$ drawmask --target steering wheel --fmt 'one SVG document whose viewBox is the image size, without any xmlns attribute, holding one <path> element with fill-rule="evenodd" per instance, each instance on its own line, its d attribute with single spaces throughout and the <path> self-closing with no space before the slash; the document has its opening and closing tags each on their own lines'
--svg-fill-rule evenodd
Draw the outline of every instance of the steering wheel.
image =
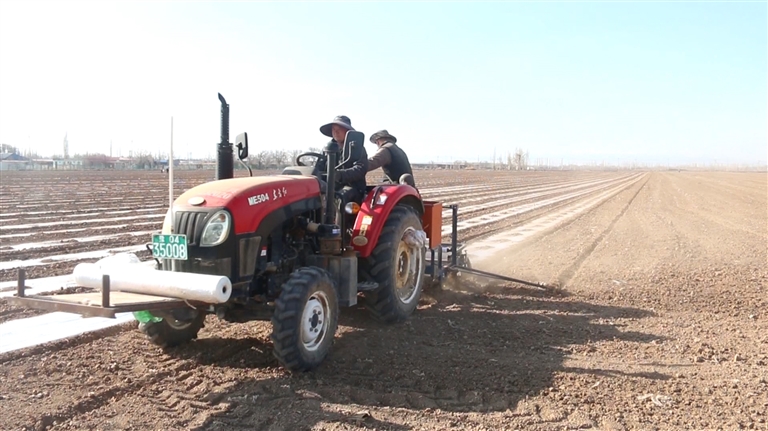
<svg viewBox="0 0 768 431">
<path fill-rule="evenodd" d="M 306 153 L 302 153 L 297 156 L 295 161 L 297 166 L 309 166 L 305 164 L 300 160 L 300 159 L 304 157 L 313 157 L 316 159 L 315 164 L 316 164 L 318 160 L 324 157 L 323 155 L 318 153 L 312 152 L 304 152 Z"/>
</svg>

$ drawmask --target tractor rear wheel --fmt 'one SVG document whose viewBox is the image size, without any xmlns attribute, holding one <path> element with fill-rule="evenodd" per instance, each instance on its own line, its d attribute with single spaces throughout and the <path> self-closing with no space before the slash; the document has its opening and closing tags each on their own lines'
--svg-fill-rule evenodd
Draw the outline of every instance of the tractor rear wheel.
<svg viewBox="0 0 768 431">
<path fill-rule="evenodd" d="M 284 367 L 293 372 L 309 371 L 319 366 L 327 356 L 332 346 L 337 328 L 338 311 L 339 307 L 336 291 L 327 272 L 317 267 L 306 267 L 295 271 L 283 285 L 279 296 L 275 303 L 275 311 L 272 319 L 273 331 L 271 336 L 274 346 L 273 354 Z"/>
<path fill-rule="evenodd" d="M 404 322 L 416 309 L 421 295 L 424 280 L 425 266 L 425 248 L 413 245 L 409 237 L 422 230 L 421 219 L 410 206 L 397 205 L 390 214 L 382 230 L 375 248 L 369 258 L 360 260 L 360 270 L 366 280 L 377 282 L 379 286 L 377 289 L 364 293 L 364 303 L 376 318 L 386 323 Z"/>
<path fill-rule="evenodd" d="M 156 321 L 143 322 L 139 324 L 139 328 L 144 334 L 148 336 L 153 343 L 164 348 L 177 346 L 188 342 L 197 338 L 198 333 L 204 325 L 206 314 L 199 312 L 195 312 L 191 320 L 178 320 L 173 317 L 172 313 L 163 313 L 162 320 Z"/>
</svg>

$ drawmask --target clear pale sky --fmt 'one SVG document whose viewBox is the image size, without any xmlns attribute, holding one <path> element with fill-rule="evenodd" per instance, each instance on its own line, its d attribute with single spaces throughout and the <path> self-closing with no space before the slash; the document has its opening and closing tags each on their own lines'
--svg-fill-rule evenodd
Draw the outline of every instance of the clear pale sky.
<svg viewBox="0 0 768 431">
<path fill-rule="evenodd" d="M 0 1 L 0 142 L 48 155 L 61 154 L 63 137 L 68 134 L 70 153 L 100 152 L 127 155 L 130 146 L 140 151 L 167 152 L 174 117 L 174 151 L 177 156 L 213 156 L 219 137 L 219 91 L 231 106 L 231 142 L 240 131 L 248 131 L 252 153 L 264 149 L 304 149 L 327 142 L 317 129 L 338 114 L 348 115 L 356 128 L 368 135 L 384 127 L 394 134 L 413 162 L 490 159 L 522 147 L 532 160 L 548 158 L 576 162 L 717 163 L 767 163 L 768 34 L 766 2 L 545 2 L 396 2 L 277 2 L 255 3 L 171 2 L 22 2 Z"/>
</svg>

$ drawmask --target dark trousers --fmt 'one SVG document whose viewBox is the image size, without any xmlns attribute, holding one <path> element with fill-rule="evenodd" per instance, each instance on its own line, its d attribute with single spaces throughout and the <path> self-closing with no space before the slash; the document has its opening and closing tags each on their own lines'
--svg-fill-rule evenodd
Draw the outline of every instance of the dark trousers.
<svg viewBox="0 0 768 431">
<path fill-rule="evenodd" d="M 336 219 L 336 224 L 341 225 L 342 216 L 344 219 L 345 233 L 343 233 L 344 243 L 347 244 L 351 241 L 351 230 L 355 224 L 356 215 L 349 215 L 344 210 L 344 205 L 341 205 L 341 201 L 337 199 L 337 203 L 336 207 L 338 211 Z M 337 192 L 342 198 L 344 203 L 354 202 L 361 204 L 364 197 L 363 193 L 356 188 L 348 186 L 344 186 Z"/>
<path fill-rule="evenodd" d="M 339 190 L 339 194 L 343 197 L 344 202 L 348 203 L 349 202 L 355 202 L 361 204 L 364 196 L 362 192 L 356 188 L 349 186 L 344 186 Z"/>
</svg>

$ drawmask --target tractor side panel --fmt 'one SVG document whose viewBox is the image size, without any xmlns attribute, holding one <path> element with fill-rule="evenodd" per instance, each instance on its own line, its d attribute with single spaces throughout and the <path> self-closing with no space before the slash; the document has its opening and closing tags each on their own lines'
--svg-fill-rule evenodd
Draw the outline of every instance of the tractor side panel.
<svg viewBox="0 0 768 431">
<path fill-rule="evenodd" d="M 255 232 L 268 215 L 301 201 L 315 198 L 319 200 L 320 192 L 318 180 L 312 177 L 305 177 L 280 175 L 278 176 L 250 177 L 229 179 L 202 184 L 187 191 L 175 200 L 174 207 L 177 211 L 194 211 L 198 208 L 215 207 L 224 207 L 230 211 L 234 220 L 234 230 L 235 236 Z M 204 204 L 193 206 L 189 203 L 193 198 L 204 198 Z"/>
<path fill-rule="evenodd" d="M 235 233 L 239 234 L 253 232 L 261 229 L 267 220 L 269 215 L 275 213 L 284 213 L 287 218 L 294 215 L 293 207 L 297 206 L 303 210 L 315 209 L 315 205 L 305 205 L 311 201 L 316 201 L 319 208 L 320 197 L 319 190 L 315 192 L 305 187 L 292 187 L 288 184 L 284 186 L 271 187 L 263 190 L 255 190 L 248 196 L 244 196 L 240 199 L 233 200 L 229 209 L 235 218 Z M 259 196 L 269 196 L 269 201 L 252 205 L 248 202 L 250 197 Z"/>
<path fill-rule="evenodd" d="M 352 237 L 352 243 L 354 248 L 363 259 L 369 257 L 376 246 L 378 238 L 389 215 L 394 207 L 398 204 L 405 204 L 411 206 L 419 213 L 419 217 L 423 217 L 424 209 L 420 195 L 416 189 L 407 185 L 384 185 L 373 188 L 365 198 L 355 221 Z"/>
</svg>

